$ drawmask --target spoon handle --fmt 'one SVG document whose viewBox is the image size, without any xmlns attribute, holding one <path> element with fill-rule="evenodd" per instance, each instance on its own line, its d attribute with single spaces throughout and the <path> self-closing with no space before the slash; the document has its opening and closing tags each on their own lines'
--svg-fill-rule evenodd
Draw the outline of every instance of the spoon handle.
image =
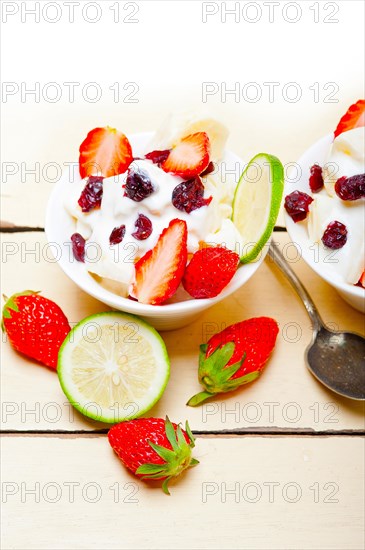
<svg viewBox="0 0 365 550">
<path fill-rule="evenodd" d="M 315 305 L 306 289 L 292 269 L 285 259 L 277 245 L 272 240 L 271 242 L 268 254 L 274 262 L 281 270 L 290 282 L 302 300 L 312 322 L 314 331 L 317 333 L 324 324 Z"/>
</svg>

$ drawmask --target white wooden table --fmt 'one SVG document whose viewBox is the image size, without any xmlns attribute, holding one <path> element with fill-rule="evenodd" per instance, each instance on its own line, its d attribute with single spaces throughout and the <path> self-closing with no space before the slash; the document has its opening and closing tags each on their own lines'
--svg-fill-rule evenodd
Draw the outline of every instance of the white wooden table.
<svg viewBox="0 0 365 550">
<path fill-rule="evenodd" d="M 177 548 L 316 548 L 361 549 L 363 537 L 363 518 L 364 408 L 362 404 L 339 398 L 317 383 L 304 367 L 303 352 L 311 337 L 310 323 L 300 302 L 275 267 L 267 260 L 249 284 L 187 328 L 163 334 L 172 360 L 172 374 L 167 390 L 150 414 L 180 421 L 188 420 L 197 436 L 196 456 L 202 463 L 172 487 L 172 495 L 169 499 L 159 489 L 136 481 L 123 467 L 110 449 L 106 436 L 107 426 L 90 421 L 71 409 L 53 372 L 34 365 L 13 351 L 4 340 L 1 346 L 2 384 L 2 503 L 4 548 L 170 548 L 172 544 Z M 217 326 L 260 314 L 275 316 L 281 329 L 276 351 L 260 381 L 219 400 L 194 409 L 185 406 L 186 399 L 199 389 L 196 373 L 198 344 Z M 24 288 L 42 289 L 43 294 L 60 303 L 72 323 L 88 314 L 108 308 L 81 292 L 55 265 L 34 256 L 22 262 L 21 249 L 35 250 L 46 243 L 43 232 L 2 233 L 2 243 L 11 243 L 20 250 L 3 263 L 2 287 L 8 294 Z M 345 303 L 300 260 L 294 267 L 314 297 L 326 321 L 341 329 L 363 330 L 363 317 Z M 274 238 L 282 246 L 289 240 L 286 232 L 275 232 Z"/>
<path fill-rule="evenodd" d="M 201 464 L 171 486 L 171 497 L 166 497 L 158 487 L 139 482 L 124 469 L 107 443 L 108 426 L 88 420 L 70 408 L 53 371 L 35 365 L 13 351 L 2 335 L 1 352 L 2 549 L 13 549 L 215 549 L 361 550 L 364 546 L 364 404 L 343 399 L 322 387 L 304 367 L 304 351 L 311 338 L 311 324 L 297 296 L 269 259 L 247 285 L 185 329 L 163 334 L 173 365 L 166 393 L 150 413 L 180 421 L 188 420 L 197 438 L 195 454 Z M 291 27 L 279 19 L 272 25 L 201 23 L 201 2 L 150 2 L 140 2 L 140 26 L 124 25 L 115 32 L 106 21 L 94 27 L 79 21 L 77 26 L 23 23 L 14 16 L 1 30 L 13 55 L 5 61 L 5 79 L 12 81 L 99 81 L 104 91 L 114 82 L 137 80 L 140 86 L 139 104 L 115 103 L 105 92 L 102 101 L 91 104 L 76 98 L 75 103 L 23 102 L 16 96 L 8 99 L 2 125 L 8 137 L 3 146 L 3 161 L 16 163 L 17 172 L 2 179 L 1 290 L 7 295 L 26 289 L 39 290 L 62 307 L 71 323 L 108 308 L 79 290 L 54 263 L 44 260 L 44 211 L 53 183 L 41 174 L 45 164 L 77 161 L 77 147 L 88 130 L 97 125 L 114 124 L 127 133 L 155 128 L 170 109 L 201 107 L 201 81 L 217 76 L 228 83 L 237 81 L 298 80 L 306 93 L 301 102 L 222 103 L 216 98 L 202 107 L 213 113 L 231 128 L 230 148 L 247 160 L 261 149 L 274 153 L 286 164 L 295 161 L 312 142 L 329 132 L 348 105 L 362 95 L 362 73 L 352 68 L 362 66 L 362 2 L 340 2 L 339 25 L 310 24 L 308 2 L 299 2 L 307 19 Z M 241 319 L 263 315 L 275 317 L 281 329 L 275 351 L 260 381 L 195 410 L 185 406 L 186 400 L 200 389 L 197 379 L 197 348 L 211 333 Z M 301 261 L 291 264 L 310 292 L 325 321 L 334 327 L 364 333 L 364 317 L 345 303 L 335 292 Z M 143 71 L 135 69 L 173 42 L 183 27 L 191 29 L 165 57 L 171 69 L 161 74 L 159 87 L 154 80 L 154 64 L 149 61 Z M 339 86 L 338 103 L 314 102 L 309 87 L 314 81 L 323 84 L 335 79 Z M 126 52 L 137 30 L 149 46 L 134 47 L 133 59 L 121 54 L 119 75 L 115 77 L 116 52 Z M 190 36 L 197 36 L 212 49 L 204 67 Z M 286 231 L 276 230 L 273 238 L 282 248 L 290 241 Z M 190 76 L 178 69 L 183 54 L 188 56 L 192 72 Z M 312 61 L 296 72 L 294 51 Z M 27 169 L 39 162 L 40 176 L 22 172 L 22 161 Z M 254 42 L 256 55 L 243 55 Z M 174 33 L 164 26 L 166 21 L 175 26 Z M 257 32 L 265 34 L 265 41 L 257 41 Z M 267 48 L 273 54 L 268 65 Z M 283 229 L 282 216 L 276 229 Z M 80 44 L 88 43 L 87 54 Z"/>
</svg>

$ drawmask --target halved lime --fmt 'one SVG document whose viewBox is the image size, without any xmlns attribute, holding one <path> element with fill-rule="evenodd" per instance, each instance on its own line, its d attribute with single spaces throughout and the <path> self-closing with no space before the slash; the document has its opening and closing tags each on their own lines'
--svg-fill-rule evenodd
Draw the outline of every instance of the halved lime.
<svg viewBox="0 0 365 550">
<path fill-rule="evenodd" d="M 241 245 L 242 249 L 241 262 L 248 263 L 255 260 L 270 237 L 278 216 L 284 187 L 284 171 L 280 160 L 274 156 L 264 153 L 260 153 L 251 160 L 242 174 L 236 188 L 233 204 L 233 211 L 232 220 L 242 237 Z"/>
<path fill-rule="evenodd" d="M 73 328 L 61 346 L 58 358 L 58 374 L 62 389 L 73 406 L 87 417 L 107 423 L 114 423 L 138 417 L 150 409 L 160 398 L 168 382 L 170 370 L 170 363 L 164 342 L 154 328 L 136 316 L 120 312 L 108 312 L 87 317 Z"/>
</svg>

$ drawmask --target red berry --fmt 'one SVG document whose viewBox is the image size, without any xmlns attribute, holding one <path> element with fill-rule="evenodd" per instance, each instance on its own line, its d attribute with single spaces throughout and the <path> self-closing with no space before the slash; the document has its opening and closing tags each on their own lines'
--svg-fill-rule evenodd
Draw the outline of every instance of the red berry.
<svg viewBox="0 0 365 550">
<path fill-rule="evenodd" d="M 121 243 L 125 235 L 126 229 L 125 225 L 122 225 L 119 227 L 114 228 L 110 235 L 109 239 L 110 245 L 115 245 Z"/>
<path fill-rule="evenodd" d="M 309 206 L 314 199 L 307 194 L 299 191 L 295 191 L 285 197 L 284 207 L 287 212 L 291 217 L 295 223 L 296 223 L 305 219 L 309 210 Z"/>
<path fill-rule="evenodd" d="M 57 304 L 33 291 L 25 291 L 14 295 L 8 299 L 3 309 L 2 327 L 6 330 L 10 343 L 15 350 L 53 369 L 57 369 L 58 354 L 60 347 L 70 330 L 69 324 L 66 317 Z"/>
<path fill-rule="evenodd" d="M 209 340 L 206 355 L 209 358 L 218 347 L 221 347 L 230 342 L 235 343 L 234 353 L 226 366 L 230 366 L 241 360 L 246 352 L 245 359 L 241 366 L 232 377 L 233 379 L 258 370 L 262 370 L 267 360 L 275 345 L 276 339 L 279 331 L 277 323 L 274 319 L 267 317 L 261 317 L 257 318 L 252 318 L 230 326 L 214 336 Z"/>
<path fill-rule="evenodd" d="M 115 129 L 108 127 L 103 128 L 96 128 L 90 131 L 86 138 L 80 146 L 79 167 L 80 175 L 82 179 L 88 176 L 98 173 L 105 177 L 109 177 L 124 173 L 133 159 L 132 150 L 129 142 L 126 136 Z"/>
<path fill-rule="evenodd" d="M 360 174 L 348 178 L 344 177 L 338 179 L 335 185 L 335 192 L 342 200 L 347 201 L 351 201 L 360 199 L 365 197 L 365 174 Z"/>
<path fill-rule="evenodd" d="M 86 242 L 84 238 L 78 233 L 74 233 L 71 237 L 72 244 L 72 248 L 74 256 L 77 261 L 84 262 L 85 260 L 85 244 Z"/>
<path fill-rule="evenodd" d="M 178 184 L 173 191 L 172 196 L 172 203 L 178 210 L 190 213 L 194 210 L 210 204 L 212 197 L 204 200 L 204 186 L 199 176 L 196 177 L 188 181 Z"/>
<path fill-rule="evenodd" d="M 138 218 L 135 223 L 136 231 L 131 235 L 138 240 L 144 240 L 148 238 L 151 234 L 152 232 L 152 223 L 150 219 L 146 216 L 142 214 L 139 214 Z"/>
<path fill-rule="evenodd" d="M 232 251 L 222 247 L 211 247 L 199 250 L 194 255 L 186 269 L 183 279 L 183 285 L 186 291 L 193 297 L 197 299 L 208 298 L 212 298 L 220 294 L 232 279 L 237 270 L 239 259 L 239 255 Z"/>
<path fill-rule="evenodd" d="M 215 168 L 215 166 L 214 162 L 210 161 L 207 167 L 200 175 L 202 177 L 204 177 L 208 175 L 213 172 L 214 172 Z"/>
<path fill-rule="evenodd" d="M 146 198 L 153 193 L 155 189 L 147 172 L 141 169 L 136 170 L 133 168 L 128 169 L 128 175 L 124 187 L 125 191 L 124 195 L 136 202 L 140 202 Z"/>
<path fill-rule="evenodd" d="M 213 336 L 206 345 L 200 346 L 199 369 L 199 380 L 205 391 L 193 396 L 188 402 L 188 406 L 196 406 L 202 403 L 207 399 L 217 394 L 233 391 L 239 387 L 253 381 L 259 376 L 275 346 L 278 330 L 277 322 L 273 319 L 268 317 L 260 317 L 246 320 L 228 327 L 221 332 Z"/>
<path fill-rule="evenodd" d="M 88 212 L 94 208 L 100 207 L 103 193 L 103 177 L 90 176 L 84 188 L 78 201 L 78 203 L 81 208 L 83 212 Z"/>
<path fill-rule="evenodd" d="M 318 192 L 322 189 L 324 185 L 322 173 L 322 169 L 318 164 L 314 164 L 310 169 L 310 171 L 309 186 L 312 192 Z"/>
<path fill-rule="evenodd" d="M 158 164 L 159 165 L 165 161 L 168 157 L 170 153 L 171 149 L 166 149 L 168 150 L 156 150 L 149 153 L 145 155 L 145 158 L 152 161 L 154 164 Z"/>
<path fill-rule="evenodd" d="M 155 479 L 164 480 L 162 487 L 165 493 L 169 494 L 168 483 L 170 479 L 179 475 L 186 469 L 197 465 L 198 461 L 192 457 L 192 449 L 195 445 L 194 438 L 187 422 L 185 431 L 166 417 L 166 421 L 160 418 L 142 418 L 116 424 L 108 431 L 108 439 L 111 446 L 123 464 L 135 474 L 143 479 Z"/>
<path fill-rule="evenodd" d="M 325 246 L 332 249 L 340 249 L 346 244 L 347 240 L 347 236 L 348 232 L 346 226 L 340 222 L 336 221 L 332 221 L 327 227 L 322 237 L 322 241 Z"/>
</svg>

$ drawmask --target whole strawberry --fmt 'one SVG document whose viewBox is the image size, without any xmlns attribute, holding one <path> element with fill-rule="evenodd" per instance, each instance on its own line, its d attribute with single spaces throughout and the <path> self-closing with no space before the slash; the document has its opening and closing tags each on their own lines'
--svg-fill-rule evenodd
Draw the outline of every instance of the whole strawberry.
<svg viewBox="0 0 365 550">
<path fill-rule="evenodd" d="M 239 256 L 234 252 L 222 247 L 208 247 L 200 250 L 195 253 L 186 269 L 182 282 L 185 289 L 195 299 L 212 298 L 220 294 L 228 284 L 236 273 L 239 262 Z"/>
<path fill-rule="evenodd" d="M 12 347 L 17 351 L 55 370 L 57 367 L 58 351 L 67 334 L 71 330 L 67 318 L 57 304 L 33 291 L 25 291 L 14 295 L 9 298 L 4 297 L 6 301 L 4 306 L 1 326 L 6 332 Z"/>
<path fill-rule="evenodd" d="M 210 339 L 207 344 L 200 346 L 199 370 L 199 381 L 203 386 L 205 391 L 198 393 L 189 400 L 187 405 L 196 406 L 219 393 L 223 393 L 235 390 L 240 386 L 253 381 L 259 376 L 275 345 L 278 332 L 278 325 L 274 319 L 267 317 L 260 317 L 246 320 L 230 326 Z"/>
<path fill-rule="evenodd" d="M 179 475 L 186 469 L 194 466 L 199 463 L 192 455 L 192 449 L 195 445 L 194 438 L 187 422 L 184 431 L 180 426 L 173 423 L 166 416 L 166 420 L 159 418 L 143 418 L 120 423 L 115 425 L 109 430 L 108 437 L 111 446 L 125 466 L 141 479 L 158 479 L 163 480 L 162 488 L 165 493 L 169 495 L 168 484 L 171 479 Z"/>
</svg>

